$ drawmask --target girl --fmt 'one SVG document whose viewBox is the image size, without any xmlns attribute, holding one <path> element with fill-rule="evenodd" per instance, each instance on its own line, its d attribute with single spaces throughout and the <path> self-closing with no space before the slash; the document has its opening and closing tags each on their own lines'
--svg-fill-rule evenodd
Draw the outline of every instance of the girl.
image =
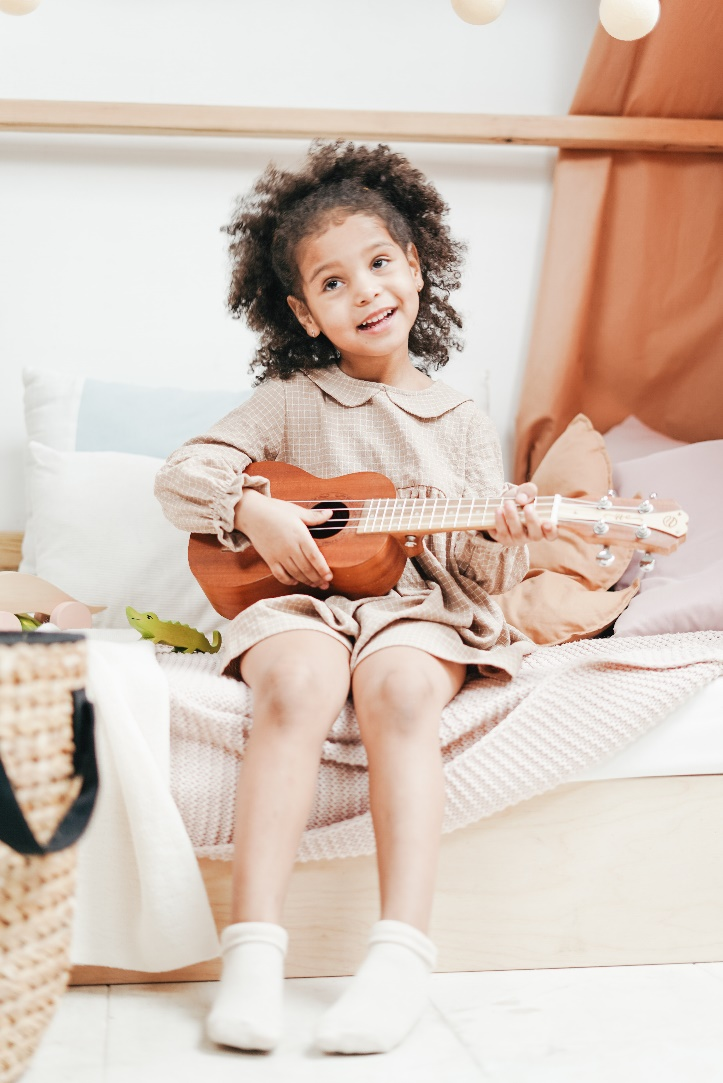
<svg viewBox="0 0 723 1083">
<path fill-rule="evenodd" d="M 461 247 L 450 238 L 441 196 L 407 160 L 383 146 L 372 148 L 340 143 L 313 145 L 302 169 L 294 174 L 269 167 L 239 206 L 231 225 L 233 268 L 230 308 L 261 335 L 254 363 L 259 385 L 252 398 L 172 455 L 158 475 L 157 494 L 169 518 L 183 531 L 215 533 L 230 550 L 253 545 L 281 584 L 321 588 L 321 598 L 298 592 L 256 603 L 233 620 L 225 635 L 225 673 L 244 679 L 253 691 L 254 719 L 238 786 L 233 867 L 232 923 L 222 934 L 223 974 L 206 1029 L 214 1041 L 248 1050 L 271 1050 L 280 1036 L 283 965 L 288 936 L 280 924 L 285 894 L 300 837 L 312 807 L 322 744 L 350 691 L 368 759 L 370 804 L 377 845 L 381 916 L 370 932 L 368 955 L 340 1000 L 321 1019 L 315 1042 L 326 1053 L 369 1053 L 390 1050 L 410 1031 L 426 1006 L 426 977 L 435 966 L 435 948 L 427 936 L 444 802 L 438 729 L 441 711 L 463 685 L 468 666 L 514 674 L 530 643 L 506 623 L 492 597 L 517 583 L 527 571 L 526 538 L 555 537 L 553 525 L 541 524 L 533 508 L 535 486 L 504 487 L 499 443 L 492 426 L 467 397 L 426 373 L 446 363 L 462 322 L 447 298 L 458 285 Z M 328 565 L 308 529 L 331 515 L 272 498 L 266 480 L 243 473 L 249 462 L 279 459 L 323 478 L 370 469 L 390 476 L 400 498 L 504 496 L 492 533 L 432 534 L 387 596 L 352 601 L 334 593 Z"/>
</svg>

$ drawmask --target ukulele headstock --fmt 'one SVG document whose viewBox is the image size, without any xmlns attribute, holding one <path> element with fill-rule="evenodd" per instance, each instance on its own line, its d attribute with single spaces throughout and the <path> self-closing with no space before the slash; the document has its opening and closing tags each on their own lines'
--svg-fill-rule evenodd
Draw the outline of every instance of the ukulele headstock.
<svg viewBox="0 0 723 1083">
<path fill-rule="evenodd" d="M 602 547 L 597 559 L 605 567 L 615 560 L 609 545 L 620 545 L 643 551 L 646 555 L 641 561 L 641 570 L 649 570 L 654 564 L 653 554 L 670 554 L 685 540 L 689 517 L 675 501 L 657 498 L 654 493 L 647 497 L 624 498 L 608 493 L 598 501 L 570 499 L 556 496 L 553 514 L 557 521 L 589 542 L 600 542 Z"/>
</svg>

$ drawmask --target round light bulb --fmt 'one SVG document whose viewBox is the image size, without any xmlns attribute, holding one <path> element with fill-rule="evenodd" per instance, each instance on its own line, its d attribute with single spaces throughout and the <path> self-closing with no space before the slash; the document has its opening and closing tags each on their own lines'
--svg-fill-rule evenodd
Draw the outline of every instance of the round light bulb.
<svg viewBox="0 0 723 1083">
<path fill-rule="evenodd" d="M 464 21 L 470 24 L 477 25 L 487 24 L 495 20 L 501 13 L 505 6 L 507 0 L 451 0 L 452 6 L 457 15 Z"/>
<path fill-rule="evenodd" d="M 660 16 L 660 0 L 601 0 L 599 11 L 600 21 L 607 32 L 616 39 L 627 41 L 640 39 L 654 28 Z"/>
<path fill-rule="evenodd" d="M 35 10 L 39 5 L 42 0 L 0 0 L 0 12 L 12 15 L 22 15 L 27 14 Z"/>
</svg>

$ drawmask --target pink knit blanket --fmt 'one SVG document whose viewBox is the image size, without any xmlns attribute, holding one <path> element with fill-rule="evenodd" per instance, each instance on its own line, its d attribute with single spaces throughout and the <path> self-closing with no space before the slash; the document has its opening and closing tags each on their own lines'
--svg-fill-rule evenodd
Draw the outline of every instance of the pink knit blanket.
<svg viewBox="0 0 723 1083">
<path fill-rule="evenodd" d="M 468 683 L 442 713 L 440 739 L 447 789 L 444 831 L 454 830 L 564 783 L 581 771 L 611 756 L 647 731 L 701 687 L 723 673 L 723 632 L 713 631 L 645 637 L 615 637 L 540 648 L 525 658 L 519 675 L 512 681 L 483 678 Z M 231 858 L 235 789 L 239 765 L 252 721 L 251 693 L 245 684 L 219 676 L 216 656 L 175 654 L 160 647 L 157 656 L 168 680 L 171 705 L 171 781 L 173 793 L 198 856 Z M 314 808 L 301 842 L 298 858 L 306 861 L 373 853 L 374 841 L 368 802 L 366 758 L 351 703 L 345 704 L 324 745 Z"/>
</svg>

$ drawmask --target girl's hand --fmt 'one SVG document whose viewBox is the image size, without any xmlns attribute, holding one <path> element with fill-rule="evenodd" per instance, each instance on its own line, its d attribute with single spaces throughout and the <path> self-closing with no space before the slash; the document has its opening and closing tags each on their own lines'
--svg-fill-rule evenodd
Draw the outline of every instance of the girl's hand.
<svg viewBox="0 0 723 1083">
<path fill-rule="evenodd" d="M 242 499 L 236 506 L 234 527 L 247 536 L 276 579 L 284 585 L 291 586 L 299 584 L 324 589 L 329 585 L 332 575 L 327 563 L 307 527 L 322 524 L 333 514 L 332 509 L 308 510 L 289 502 L 268 497 L 250 488 L 244 491 Z"/>
<path fill-rule="evenodd" d="M 531 482 L 518 486 L 515 495 L 504 500 L 502 506 L 495 511 L 495 528 L 487 532 L 495 541 L 504 546 L 523 546 L 527 541 L 554 540 L 557 536 L 557 528 L 551 521 L 542 522 L 533 506 L 537 493 L 537 486 Z M 520 508 L 524 508 L 524 522 L 519 513 Z"/>
</svg>

